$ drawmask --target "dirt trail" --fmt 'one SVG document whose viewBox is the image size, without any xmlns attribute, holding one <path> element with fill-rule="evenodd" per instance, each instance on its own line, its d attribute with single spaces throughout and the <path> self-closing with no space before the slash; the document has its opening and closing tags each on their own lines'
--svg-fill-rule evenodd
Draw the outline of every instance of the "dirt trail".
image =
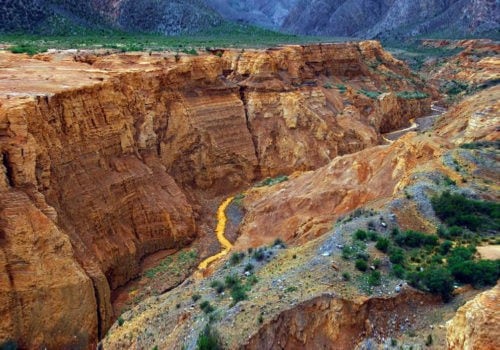
<svg viewBox="0 0 500 350">
<path fill-rule="evenodd" d="M 228 253 L 232 246 L 231 242 L 224 236 L 227 220 L 225 211 L 226 209 L 234 198 L 235 197 L 231 196 L 226 199 L 219 207 L 217 211 L 217 218 L 216 235 L 218 240 L 223 248 L 220 252 L 207 258 L 200 263 L 198 267 L 199 270 L 205 270 L 210 264 L 226 255 Z"/>
<path fill-rule="evenodd" d="M 407 133 L 411 131 L 421 131 L 419 132 L 427 131 L 433 125 L 434 121 L 447 110 L 434 104 L 436 103 L 432 103 L 431 108 L 433 113 L 430 115 L 410 120 L 413 124 L 409 127 L 391 132 L 383 135 L 384 139 L 388 142 L 391 143 L 398 139 Z"/>
</svg>

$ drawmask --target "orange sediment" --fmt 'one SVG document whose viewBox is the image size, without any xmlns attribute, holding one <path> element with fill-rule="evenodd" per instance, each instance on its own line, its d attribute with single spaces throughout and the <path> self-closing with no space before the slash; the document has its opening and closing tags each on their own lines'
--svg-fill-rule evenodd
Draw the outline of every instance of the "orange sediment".
<svg viewBox="0 0 500 350">
<path fill-rule="evenodd" d="M 234 197 L 228 197 L 219 207 L 217 211 L 217 218 L 216 235 L 219 242 L 223 248 L 220 252 L 205 259 L 199 264 L 198 269 L 205 270 L 210 264 L 226 255 L 232 247 L 231 241 L 230 243 L 224 235 L 227 219 L 225 212 L 226 209 L 229 205 Z"/>
</svg>

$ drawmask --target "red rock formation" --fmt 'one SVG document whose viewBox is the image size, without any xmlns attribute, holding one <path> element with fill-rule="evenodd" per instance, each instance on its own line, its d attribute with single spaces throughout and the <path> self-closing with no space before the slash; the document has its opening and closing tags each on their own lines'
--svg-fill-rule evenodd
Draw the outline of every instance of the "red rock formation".
<svg viewBox="0 0 500 350">
<path fill-rule="evenodd" d="M 459 350 L 492 350 L 500 348 L 500 334 L 498 326 L 500 322 L 500 305 L 499 301 L 500 295 L 500 287 L 498 285 L 493 288 L 478 295 L 474 298 L 458 309 L 454 317 L 447 324 L 447 337 L 448 349 Z"/>
<path fill-rule="evenodd" d="M 307 172 L 271 188 L 262 188 L 249 192 L 245 200 L 246 214 L 240 229 L 241 234 L 235 246 L 243 249 L 248 246 L 258 246 L 272 242 L 276 237 L 295 242 L 304 242 L 320 235 L 330 229 L 333 221 L 339 216 L 376 199 L 382 201 L 389 198 L 408 183 L 408 178 L 418 163 L 421 168 L 428 161 L 430 167 L 439 168 L 439 161 L 435 161 L 443 151 L 440 142 L 427 136 L 413 137 L 409 135 L 388 146 L 373 147 L 354 154 L 336 158 L 327 165 L 315 171 Z"/>
<path fill-rule="evenodd" d="M 140 261 L 144 256 L 161 249 L 184 247 L 196 237 L 198 200 L 201 196 L 211 198 L 241 189 L 260 177 L 322 166 L 339 154 L 352 152 L 377 143 L 380 135 L 379 124 L 367 122 L 369 118 L 383 122 L 385 130 L 407 122 L 411 115 L 400 112 L 397 103 L 386 108 L 383 101 L 369 101 L 370 111 L 351 105 L 349 97 L 321 86 L 322 82 L 352 82 L 353 88 L 378 88 L 385 84 L 396 89 L 417 89 L 409 81 L 392 78 L 370 70 L 367 61 L 376 60 L 398 74 L 409 74 L 405 66 L 388 55 L 374 42 L 362 44 L 320 45 L 307 47 L 295 46 L 274 50 L 224 53 L 222 58 L 216 56 L 182 57 L 135 55 L 76 57 L 60 54 L 41 55 L 38 60 L 4 53 L 0 54 L 0 145 L 2 184 L 0 191 L 1 218 L 10 222 L 12 213 L 24 206 L 30 210 L 16 214 L 16 224 L 2 233 L 0 248 L 4 257 L 0 266 L 11 278 L 0 285 L 0 304 L 9 306 L 4 311 L 12 316 L 0 333 L 0 340 L 13 339 L 27 347 L 72 345 L 74 335 L 82 347 L 92 343 L 108 329 L 111 317 L 110 291 L 138 275 Z M 23 311 L 37 306 L 42 300 L 41 316 L 58 315 L 52 322 L 39 323 L 41 319 Z M 66 259 L 58 271 L 46 260 L 61 248 L 64 253 L 57 259 Z M 37 298 L 38 287 L 27 292 L 27 285 L 40 287 L 40 291 L 53 288 L 53 295 Z M 39 271 L 36 278 L 18 273 L 13 261 L 22 261 L 20 271 Z M 32 231 L 30 239 L 14 244 L 15 238 Z M 46 237 L 52 237 L 42 249 L 34 249 Z M 30 296 L 21 304 L 14 302 L 24 293 Z M 85 306 L 74 308 L 79 299 Z M 22 206 L 12 199 L 23 198 Z M 43 222 L 43 230 L 33 223 Z M 423 108 L 427 102 L 417 101 Z"/>
<path fill-rule="evenodd" d="M 288 310 L 282 312 L 259 329 L 240 349 L 273 349 L 277 348 L 288 349 L 318 349 L 322 348 L 335 349 L 354 349 L 362 339 L 369 337 L 381 340 L 389 334 L 398 334 L 400 325 L 404 323 L 408 314 L 418 308 L 423 308 L 438 304 L 437 299 L 418 291 L 408 289 L 393 297 L 379 298 L 375 297 L 371 298 L 361 297 L 356 300 L 348 300 L 329 295 L 320 296 L 301 303 Z"/>
</svg>

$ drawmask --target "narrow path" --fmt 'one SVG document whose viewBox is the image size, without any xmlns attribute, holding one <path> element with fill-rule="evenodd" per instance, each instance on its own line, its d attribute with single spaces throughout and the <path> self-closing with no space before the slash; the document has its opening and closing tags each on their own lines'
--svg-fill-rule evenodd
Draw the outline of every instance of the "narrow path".
<svg viewBox="0 0 500 350">
<path fill-rule="evenodd" d="M 228 253 L 232 246 L 231 242 L 224 236 L 227 220 L 225 212 L 227 208 L 231 202 L 235 197 L 228 197 L 219 207 L 217 211 L 217 218 L 216 235 L 219 242 L 223 248 L 220 252 L 207 258 L 200 263 L 198 267 L 199 270 L 205 270 L 210 264 L 226 255 Z"/>
<path fill-rule="evenodd" d="M 411 131 L 418 131 L 422 132 L 428 130 L 433 124 L 436 119 L 447 110 L 432 103 L 431 108 L 433 113 L 430 115 L 410 120 L 413 124 L 409 127 L 381 135 L 387 143 L 392 143 L 407 133 Z"/>
</svg>

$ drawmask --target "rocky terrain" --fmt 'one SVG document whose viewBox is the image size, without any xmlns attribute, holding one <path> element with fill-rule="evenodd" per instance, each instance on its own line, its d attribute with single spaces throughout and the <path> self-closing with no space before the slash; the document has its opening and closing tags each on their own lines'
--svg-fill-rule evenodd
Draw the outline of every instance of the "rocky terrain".
<svg viewBox="0 0 500 350">
<path fill-rule="evenodd" d="M 419 36 L 438 36 L 448 38 L 470 36 L 498 38 L 499 16 L 498 2 L 490 0 L 437 0 L 403 1 L 388 0 L 384 1 L 352 0 L 330 1 L 282 0 L 269 2 L 260 0 L 178 0 L 174 1 L 130 0 L 94 0 L 89 2 L 49 0 L 5 0 L 0 7 L 0 32 L 30 31 L 34 33 L 66 35 L 79 29 L 90 30 L 100 29 L 105 30 L 116 29 L 131 32 L 146 32 L 173 35 L 202 32 L 208 29 L 219 27 L 220 31 L 226 30 L 222 25 L 225 20 L 268 28 L 279 31 L 298 34 L 358 38 L 375 38 L 392 41 Z"/>
<path fill-rule="evenodd" d="M 438 93 L 427 86 L 402 63 L 383 50 L 378 42 L 284 47 L 266 50 L 230 50 L 197 56 L 162 53 L 107 54 L 96 52 L 52 52 L 32 57 L 0 52 L 0 96 L 2 180 L 1 219 L 2 281 L 0 295 L 3 314 L 0 339 L 14 341 L 21 347 L 31 348 L 40 346 L 84 348 L 95 345 L 118 315 L 113 313 L 110 295 L 143 273 L 144 266 L 157 266 L 153 254 L 167 255 L 178 252 L 172 259 L 181 264 L 183 272 L 166 284 L 149 286 L 160 294 L 180 283 L 196 262 L 217 250 L 217 244 L 212 236 L 213 214 L 221 198 L 245 189 L 257 181 L 272 176 L 316 169 L 343 155 L 384 143 L 381 133 L 408 126 L 410 119 L 429 113 L 431 97 Z M 186 255 L 181 249 L 190 246 L 196 249 Z"/>
</svg>

